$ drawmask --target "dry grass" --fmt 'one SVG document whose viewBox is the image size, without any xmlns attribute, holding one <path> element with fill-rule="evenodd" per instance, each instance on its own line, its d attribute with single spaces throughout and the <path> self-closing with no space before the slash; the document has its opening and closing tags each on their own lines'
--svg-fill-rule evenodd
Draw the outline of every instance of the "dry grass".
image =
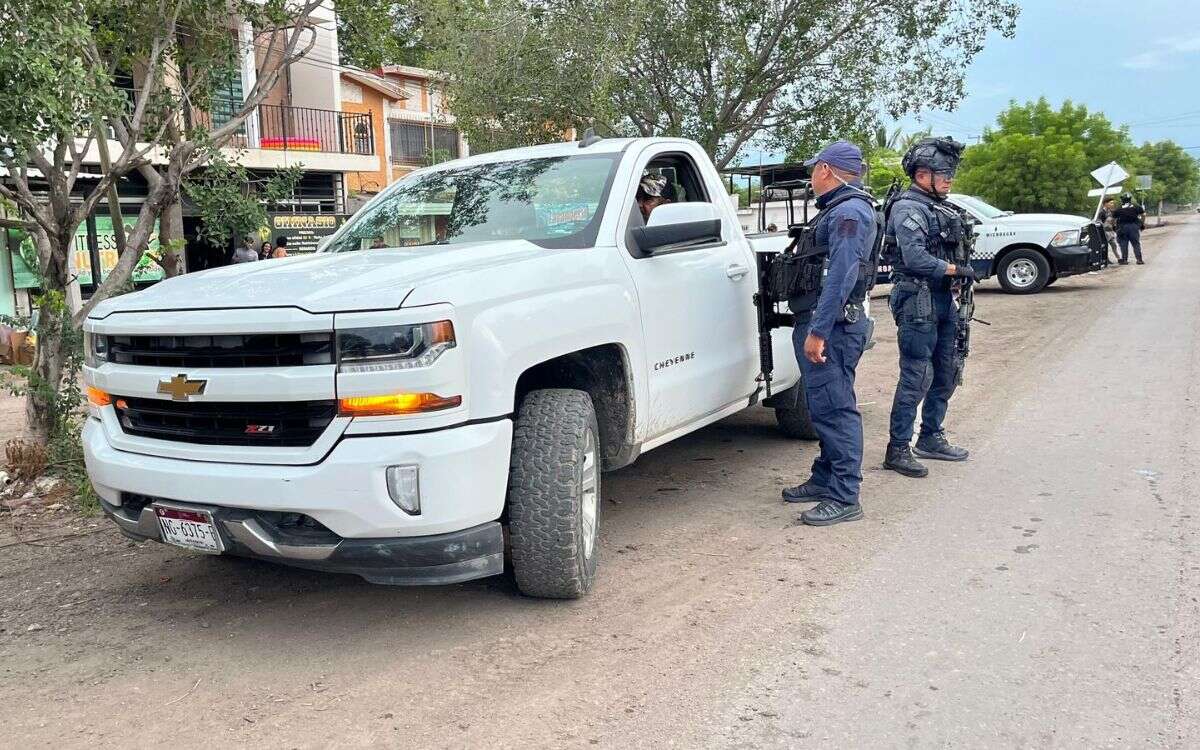
<svg viewBox="0 0 1200 750">
<path fill-rule="evenodd" d="M 45 446 L 27 439 L 19 438 L 11 438 L 5 444 L 6 468 L 12 478 L 30 481 L 40 476 L 46 469 L 48 462 L 48 454 Z"/>
</svg>

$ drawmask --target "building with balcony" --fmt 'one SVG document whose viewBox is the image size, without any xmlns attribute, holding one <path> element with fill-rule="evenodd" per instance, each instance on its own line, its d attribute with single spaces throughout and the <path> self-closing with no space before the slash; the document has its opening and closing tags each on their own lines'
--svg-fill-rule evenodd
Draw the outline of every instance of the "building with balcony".
<svg viewBox="0 0 1200 750">
<path fill-rule="evenodd" d="M 384 151 L 384 109 L 343 108 L 342 78 L 334 3 L 328 0 L 312 16 L 309 28 L 316 40 L 308 55 L 286 67 L 280 81 L 254 111 L 224 153 L 260 179 L 280 169 L 299 167 L 303 174 L 293 195 L 269 207 L 269 226 L 262 229 L 264 241 L 288 235 L 291 253 L 315 250 L 318 240 L 336 229 L 347 217 L 347 177 L 379 170 Z M 241 65 L 230 73 L 208 111 L 194 109 L 186 113 L 187 125 L 220 126 L 243 108 L 244 94 L 254 88 L 259 70 L 268 66 L 268 45 L 249 24 L 232 17 L 229 28 L 241 51 Z M 115 264 L 118 256 L 106 202 L 102 202 L 95 215 L 79 227 L 72 260 L 85 297 Z M 0 229 L 0 312 L 28 311 L 28 289 L 36 287 L 36 278 L 21 257 L 24 234 Z M 198 270 L 226 263 L 235 239 L 220 247 L 200 240 L 200 215 L 184 194 L 182 203 L 188 270 Z M 138 172 L 131 172 L 116 183 L 127 223 L 132 223 L 147 192 L 147 184 Z M 135 284 L 151 283 L 162 276 L 162 270 L 147 257 L 134 273 Z M 93 144 L 85 157 L 78 190 L 85 191 L 89 172 L 99 172 L 99 149 Z M 128 91 L 132 103 L 138 95 L 132 77 L 117 77 L 115 83 Z M 115 139 L 108 146 L 115 159 L 121 148 Z M 151 252 L 158 250 L 157 232 L 150 242 Z M 397 84 L 394 93 L 404 93 Z"/>
<path fill-rule="evenodd" d="M 374 126 L 374 139 L 379 146 L 374 168 L 358 173 L 347 173 L 346 180 L 350 206 L 354 208 L 392 182 L 420 167 L 469 155 L 468 144 L 456 127 L 453 115 L 447 110 L 441 73 L 417 67 L 394 65 L 371 71 L 342 70 L 342 111 L 368 114 Z"/>
</svg>

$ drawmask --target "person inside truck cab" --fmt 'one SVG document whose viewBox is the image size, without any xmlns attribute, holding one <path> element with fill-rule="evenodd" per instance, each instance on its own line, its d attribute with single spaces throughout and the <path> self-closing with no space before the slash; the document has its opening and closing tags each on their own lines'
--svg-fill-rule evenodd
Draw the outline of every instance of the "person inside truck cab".
<svg viewBox="0 0 1200 750">
<path fill-rule="evenodd" d="M 644 220 L 648 221 L 653 210 L 660 205 L 673 202 L 675 198 L 674 185 L 663 175 L 648 173 L 641 178 L 636 193 L 636 200 Z"/>
</svg>

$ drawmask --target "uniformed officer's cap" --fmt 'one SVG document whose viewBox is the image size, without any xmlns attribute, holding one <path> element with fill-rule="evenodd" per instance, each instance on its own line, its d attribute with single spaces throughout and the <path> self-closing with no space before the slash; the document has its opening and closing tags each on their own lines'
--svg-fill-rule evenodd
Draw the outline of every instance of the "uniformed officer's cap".
<svg viewBox="0 0 1200 750">
<path fill-rule="evenodd" d="M 863 159 L 861 150 L 853 144 L 845 140 L 838 140 L 822 149 L 818 154 L 804 163 L 805 166 L 810 168 L 822 162 L 846 172 L 858 175 L 863 173 Z"/>
</svg>

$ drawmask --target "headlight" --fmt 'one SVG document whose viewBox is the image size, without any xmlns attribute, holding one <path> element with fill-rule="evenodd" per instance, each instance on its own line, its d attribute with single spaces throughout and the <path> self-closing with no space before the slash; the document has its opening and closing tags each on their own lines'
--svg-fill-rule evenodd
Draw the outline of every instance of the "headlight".
<svg viewBox="0 0 1200 750">
<path fill-rule="evenodd" d="M 423 324 L 347 329 L 338 332 L 338 372 L 371 372 L 419 368 L 431 365 L 446 351 L 456 346 L 454 330 L 450 320 Z"/>
<path fill-rule="evenodd" d="M 108 337 L 104 335 L 99 335 L 84 331 L 84 354 L 85 364 L 94 368 L 105 362 L 109 361 L 108 342 Z"/>
<path fill-rule="evenodd" d="M 1051 240 L 1050 245 L 1054 247 L 1059 247 L 1079 244 L 1080 238 L 1080 230 L 1078 229 L 1060 231 L 1055 234 Z"/>
</svg>

